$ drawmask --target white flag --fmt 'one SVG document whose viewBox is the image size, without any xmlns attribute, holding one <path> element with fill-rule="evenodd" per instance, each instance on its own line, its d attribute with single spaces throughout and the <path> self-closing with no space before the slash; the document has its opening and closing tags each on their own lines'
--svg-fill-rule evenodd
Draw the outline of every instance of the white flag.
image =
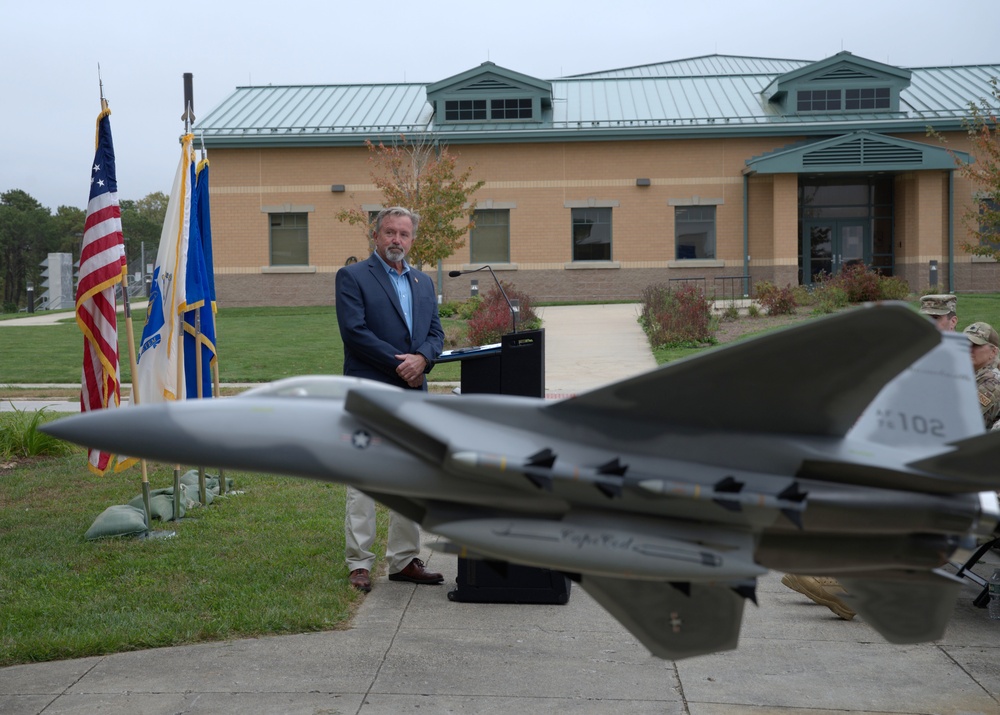
<svg viewBox="0 0 1000 715">
<path fill-rule="evenodd" d="M 182 315 L 186 308 L 185 284 L 193 186 L 194 154 L 192 148 L 193 134 L 182 137 L 181 157 L 172 188 L 155 263 L 145 325 L 137 358 L 137 370 L 139 402 L 145 404 L 177 399 L 182 394 L 183 376 L 178 377 L 178 363 L 180 352 L 183 348 Z"/>
</svg>

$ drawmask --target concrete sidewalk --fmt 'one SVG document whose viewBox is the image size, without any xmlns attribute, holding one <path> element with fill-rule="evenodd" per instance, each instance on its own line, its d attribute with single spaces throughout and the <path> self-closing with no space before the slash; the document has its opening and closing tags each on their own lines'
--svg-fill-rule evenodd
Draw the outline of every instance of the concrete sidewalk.
<svg viewBox="0 0 1000 715">
<path fill-rule="evenodd" d="M 678 715 L 882 713 L 952 715 L 1000 713 L 1000 625 L 970 603 L 979 590 L 968 582 L 945 637 L 940 642 L 910 646 L 889 645 L 859 618 L 847 623 L 780 584 L 780 574 L 768 574 L 758 582 L 759 607 L 747 604 L 739 650 L 673 662 L 655 659 L 578 587 L 564 606 L 452 603 L 445 596 L 456 580 L 456 558 L 426 549 L 423 559 L 446 576 L 445 586 L 421 586 L 377 580 L 348 630 L 185 646 L 0 669 L 0 713 L 12 715 L 80 713 L 147 714 L 396 713 L 666 713 Z M 635 320 L 636 306 L 578 306 L 545 308 L 547 383 L 551 391 L 573 393 L 641 372 L 654 365 Z M 977 572 L 987 576 L 1000 561 L 991 553 Z M 590 369 L 603 362 L 602 373 Z"/>
</svg>

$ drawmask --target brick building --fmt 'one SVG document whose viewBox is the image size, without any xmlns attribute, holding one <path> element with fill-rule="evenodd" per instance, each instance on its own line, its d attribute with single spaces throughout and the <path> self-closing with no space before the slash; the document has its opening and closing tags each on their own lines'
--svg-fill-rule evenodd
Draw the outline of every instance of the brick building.
<svg viewBox="0 0 1000 715">
<path fill-rule="evenodd" d="M 905 278 L 915 291 L 927 288 L 934 274 L 941 290 L 980 291 L 1000 288 L 997 264 L 964 254 L 960 246 L 968 234 L 961 217 L 978 201 L 974 187 L 956 173 L 956 159 L 969 160 L 964 125 L 970 103 L 991 97 L 990 78 L 1000 76 L 1000 65 L 902 69 L 844 53 L 816 62 L 716 55 L 544 81 L 488 63 L 432 84 L 240 87 L 194 127 L 210 152 L 217 294 L 221 305 L 332 304 L 335 271 L 352 257 L 361 258 L 370 252 L 360 229 L 337 221 L 335 212 L 358 205 L 372 211 L 382 207 L 372 180 L 364 140 L 393 142 L 403 135 L 442 142 L 486 185 L 475 194 L 476 227 L 464 246 L 440 267 L 427 267 L 446 300 L 467 297 L 473 276 L 441 279 L 448 271 L 490 265 L 504 279 L 539 300 L 636 299 L 647 285 L 681 279 L 702 281 L 709 293 L 730 294 L 766 278 L 780 285 L 810 283 L 818 272 L 834 273 L 856 262 Z M 930 126 L 946 138 L 954 156 L 926 132 Z"/>
</svg>

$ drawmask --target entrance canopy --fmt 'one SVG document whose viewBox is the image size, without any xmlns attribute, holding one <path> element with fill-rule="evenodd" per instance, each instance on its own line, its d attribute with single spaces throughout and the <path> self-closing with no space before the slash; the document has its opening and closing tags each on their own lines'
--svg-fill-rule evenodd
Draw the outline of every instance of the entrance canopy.
<svg viewBox="0 0 1000 715">
<path fill-rule="evenodd" d="M 950 153 L 942 147 L 883 135 L 866 131 L 856 132 L 826 139 L 812 139 L 799 142 L 748 159 L 743 173 L 747 175 L 759 174 L 846 173 L 879 171 L 956 170 L 958 161 L 969 163 L 972 156 L 963 152 Z"/>
</svg>

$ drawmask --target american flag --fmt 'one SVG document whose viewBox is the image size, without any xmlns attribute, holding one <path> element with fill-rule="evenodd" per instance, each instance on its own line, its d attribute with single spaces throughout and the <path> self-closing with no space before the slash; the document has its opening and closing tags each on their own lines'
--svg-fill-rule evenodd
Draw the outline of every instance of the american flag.
<svg viewBox="0 0 1000 715">
<path fill-rule="evenodd" d="M 97 120 L 97 146 L 92 172 L 91 187 L 82 246 L 76 302 L 76 320 L 84 336 L 84 351 L 81 390 L 81 412 L 120 407 L 120 381 L 115 286 L 122 282 L 127 270 L 117 189 L 114 151 L 108 109 L 103 109 Z M 102 476 L 111 464 L 114 455 L 92 449 L 88 453 L 89 469 Z"/>
</svg>

